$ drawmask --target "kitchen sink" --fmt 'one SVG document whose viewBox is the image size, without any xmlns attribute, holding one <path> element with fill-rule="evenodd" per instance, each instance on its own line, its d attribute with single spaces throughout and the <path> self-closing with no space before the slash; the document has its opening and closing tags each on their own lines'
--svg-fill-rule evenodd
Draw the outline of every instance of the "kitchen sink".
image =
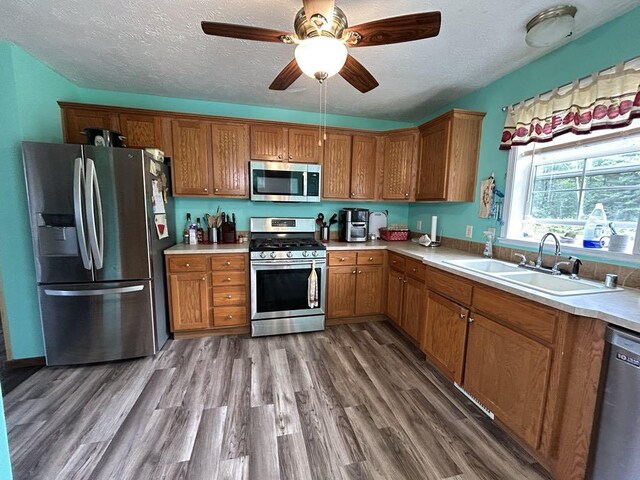
<svg viewBox="0 0 640 480">
<path fill-rule="evenodd" d="M 601 283 L 580 279 L 575 280 L 568 277 L 520 269 L 516 264 L 490 259 L 474 259 L 470 260 L 452 260 L 443 262 L 458 267 L 492 276 L 498 279 L 531 288 L 551 295 L 564 296 L 583 295 L 619 291 L 623 288 L 607 288 Z"/>
<path fill-rule="evenodd" d="M 519 271 L 517 265 L 490 259 L 475 259 L 471 260 L 457 260 L 443 261 L 446 263 L 482 273 L 494 273 L 515 272 Z"/>
</svg>

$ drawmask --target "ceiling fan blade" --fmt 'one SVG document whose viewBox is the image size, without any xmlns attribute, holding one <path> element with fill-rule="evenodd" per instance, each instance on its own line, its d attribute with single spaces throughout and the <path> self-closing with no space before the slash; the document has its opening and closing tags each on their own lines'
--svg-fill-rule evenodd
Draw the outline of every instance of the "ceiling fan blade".
<svg viewBox="0 0 640 480">
<path fill-rule="evenodd" d="M 292 84 L 301 76 L 303 72 L 299 67 L 296 60 L 295 61 L 295 57 L 277 76 L 269 87 L 269 89 L 274 90 L 285 90 Z"/>
<path fill-rule="evenodd" d="M 202 29 L 206 34 L 231 38 L 270 42 L 283 42 L 281 37 L 292 35 L 287 32 L 250 26 L 204 21 L 201 22 Z"/>
<path fill-rule="evenodd" d="M 357 47 L 383 45 L 406 42 L 437 36 L 439 34 L 441 23 L 441 12 L 435 11 L 388 18 L 374 21 L 354 26 L 348 28 L 345 34 L 351 32 L 356 32 L 362 38 L 356 43 L 347 45 Z"/>
<path fill-rule="evenodd" d="M 335 0 L 303 0 L 303 4 L 306 18 L 310 21 L 314 15 L 322 15 L 326 20 L 328 25 L 330 26 L 333 20 L 334 9 L 335 5 Z"/>
<path fill-rule="evenodd" d="M 361 92 L 365 93 L 377 87 L 379 84 L 369 71 L 352 56 L 348 55 L 345 64 L 339 74 L 349 83 Z"/>
</svg>

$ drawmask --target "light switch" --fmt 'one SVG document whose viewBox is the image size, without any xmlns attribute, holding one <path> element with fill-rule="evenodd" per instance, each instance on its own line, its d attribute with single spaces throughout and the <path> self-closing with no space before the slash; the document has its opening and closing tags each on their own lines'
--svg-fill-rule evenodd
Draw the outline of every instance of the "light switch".
<svg viewBox="0 0 640 480">
<path fill-rule="evenodd" d="M 466 228 L 465 233 L 465 237 L 468 238 L 472 238 L 473 232 L 473 226 L 471 225 L 467 225 Z"/>
</svg>

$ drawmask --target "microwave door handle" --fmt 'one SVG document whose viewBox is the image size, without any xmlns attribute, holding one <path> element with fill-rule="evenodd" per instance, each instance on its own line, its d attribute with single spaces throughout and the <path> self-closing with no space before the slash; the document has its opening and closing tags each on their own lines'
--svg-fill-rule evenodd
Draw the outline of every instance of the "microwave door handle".
<svg viewBox="0 0 640 480">
<path fill-rule="evenodd" d="M 103 265 L 104 241 L 103 216 L 100 192 L 94 161 L 87 157 L 87 173 L 85 181 L 85 194 L 86 198 L 85 203 L 87 206 L 87 214 L 89 237 L 94 260 L 94 265 L 97 270 L 102 269 Z"/>
<path fill-rule="evenodd" d="M 308 189 L 307 186 L 308 181 L 307 176 L 307 172 L 306 170 L 302 173 L 303 177 L 303 197 L 306 198 L 307 196 Z"/>
<path fill-rule="evenodd" d="M 82 196 L 85 177 L 84 168 L 82 158 L 76 158 L 74 165 L 73 197 L 74 203 L 74 213 L 77 239 L 83 265 L 86 270 L 91 270 L 93 266 L 90 248 L 85 235 L 85 227 L 83 207 L 83 200 Z"/>
</svg>

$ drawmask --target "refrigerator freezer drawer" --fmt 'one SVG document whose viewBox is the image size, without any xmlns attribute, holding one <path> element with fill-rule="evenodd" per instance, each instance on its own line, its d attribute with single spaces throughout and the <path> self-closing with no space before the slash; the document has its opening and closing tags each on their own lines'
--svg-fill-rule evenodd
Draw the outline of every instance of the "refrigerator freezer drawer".
<svg viewBox="0 0 640 480">
<path fill-rule="evenodd" d="M 116 282 L 73 285 L 44 285 L 39 287 L 39 295 L 47 365 L 65 365 L 91 363 L 138 357 L 155 354 L 151 280 L 137 282 Z"/>
</svg>

